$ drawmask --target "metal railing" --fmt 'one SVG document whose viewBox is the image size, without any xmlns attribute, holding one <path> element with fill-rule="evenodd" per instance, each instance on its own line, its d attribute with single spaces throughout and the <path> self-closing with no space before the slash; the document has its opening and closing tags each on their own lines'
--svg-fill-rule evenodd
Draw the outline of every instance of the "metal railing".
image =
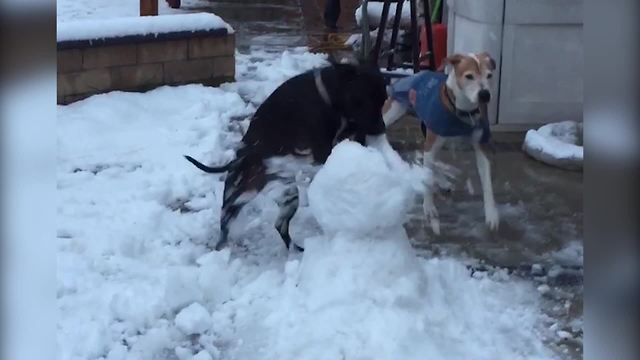
<svg viewBox="0 0 640 360">
<path fill-rule="evenodd" d="M 362 11 L 361 25 L 362 31 L 362 38 L 361 55 L 364 60 L 373 57 L 375 61 L 379 63 L 381 55 L 387 56 L 387 70 L 390 71 L 399 68 L 412 68 L 414 73 L 416 73 L 423 69 L 435 70 L 435 60 L 433 48 L 433 35 L 431 25 L 431 11 L 428 0 L 363 0 L 361 5 Z M 395 64 L 394 59 L 402 17 L 402 9 L 405 1 L 409 1 L 410 11 L 410 26 L 412 59 L 411 63 L 407 63 Z M 371 49 L 371 43 L 368 8 L 369 2 L 383 2 L 383 7 L 377 33 L 375 45 Z M 417 6 L 420 1 L 423 7 L 423 13 L 422 15 L 426 33 L 426 53 L 424 56 L 428 61 L 428 65 L 421 65 L 422 58 L 420 56 L 420 38 L 421 30 L 418 21 L 418 10 Z M 388 50 L 381 53 L 383 40 L 387 25 L 391 3 L 396 3 L 392 33 Z"/>
</svg>

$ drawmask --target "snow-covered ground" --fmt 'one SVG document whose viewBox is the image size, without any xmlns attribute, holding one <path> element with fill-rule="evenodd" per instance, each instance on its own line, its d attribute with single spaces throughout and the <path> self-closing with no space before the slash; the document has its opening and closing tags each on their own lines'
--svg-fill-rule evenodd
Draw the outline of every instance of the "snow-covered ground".
<svg viewBox="0 0 640 360">
<path fill-rule="evenodd" d="M 58 359 L 70 359 L 394 359 L 551 359 L 555 357 L 545 346 L 546 336 L 555 336 L 542 313 L 540 295 L 534 284 L 500 272 L 490 275 L 478 272 L 472 275 L 461 261 L 451 258 L 420 258 L 410 246 L 402 224 L 416 188 L 416 173 L 383 160 L 379 153 L 349 142 L 339 145 L 309 188 L 309 207 L 300 208 L 292 224 L 292 237 L 307 248 L 303 254 L 287 254 L 272 224 L 278 210 L 268 197 L 260 197 L 243 211 L 232 231 L 233 247 L 216 253 L 204 245 L 217 237 L 223 176 L 201 173 L 181 157 L 187 153 L 209 164 L 229 162 L 252 113 L 280 83 L 297 74 L 326 64 L 326 58 L 299 48 L 280 53 L 254 49 L 250 54 L 236 54 L 236 81 L 214 89 L 198 85 L 164 87 L 145 93 L 111 92 L 58 108 L 58 162 L 57 255 Z M 58 2 L 58 21 L 138 16 L 138 0 L 63 0 Z M 160 1 L 160 14 L 180 13 Z"/>
<path fill-rule="evenodd" d="M 363 185 L 363 177 L 355 177 L 350 184 L 342 172 L 345 157 L 359 164 L 375 163 L 375 154 L 348 143 L 335 153 L 309 190 L 311 205 L 294 218 L 292 236 L 306 245 L 305 254 L 286 254 L 272 224 L 277 210 L 267 197 L 245 211 L 232 234 L 244 246 L 218 252 L 209 251 L 204 244 L 217 234 L 222 178 L 199 172 L 181 157 L 187 153 L 209 163 L 223 163 L 232 158 L 248 117 L 273 89 L 294 74 L 325 64 L 324 57 L 296 49 L 282 54 L 257 51 L 248 55 L 237 54 L 238 81 L 215 89 L 201 86 L 163 87 L 143 94 L 116 92 L 96 96 L 58 109 L 58 300 L 58 355 L 60 359 L 348 359 L 546 359 L 554 357 L 544 345 L 545 331 L 538 293 L 534 285 L 499 273 L 491 276 L 471 275 L 462 262 L 448 258 L 423 259 L 416 256 L 401 225 L 403 217 L 396 214 L 406 199 L 386 207 L 372 201 L 371 192 L 380 194 L 400 185 L 389 168 L 358 166 L 364 177 L 379 179 Z M 384 218 L 386 226 L 373 232 L 332 230 L 323 235 L 311 209 L 321 218 L 336 218 L 327 202 L 332 201 L 342 220 L 357 215 L 348 203 L 369 204 L 380 209 L 371 222 Z"/>
</svg>

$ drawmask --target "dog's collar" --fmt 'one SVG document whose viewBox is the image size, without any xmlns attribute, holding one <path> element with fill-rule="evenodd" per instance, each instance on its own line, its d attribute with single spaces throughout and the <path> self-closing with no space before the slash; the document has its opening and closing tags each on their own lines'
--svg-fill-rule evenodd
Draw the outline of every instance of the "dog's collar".
<svg viewBox="0 0 640 360">
<path fill-rule="evenodd" d="M 450 109 L 457 117 L 466 122 L 466 119 L 472 118 L 480 114 L 480 108 L 478 107 L 470 111 L 466 111 L 458 109 L 455 105 L 455 101 L 452 98 L 445 84 L 442 84 L 442 91 L 450 107 Z"/>
<path fill-rule="evenodd" d="M 314 74 L 315 84 L 318 92 L 323 100 L 326 104 L 327 105 L 331 107 L 332 105 L 331 99 L 329 95 L 326 87 L 323 82 L 320 69 L 316 69 L 315 71 L 314 69 Z"/>
</svg>

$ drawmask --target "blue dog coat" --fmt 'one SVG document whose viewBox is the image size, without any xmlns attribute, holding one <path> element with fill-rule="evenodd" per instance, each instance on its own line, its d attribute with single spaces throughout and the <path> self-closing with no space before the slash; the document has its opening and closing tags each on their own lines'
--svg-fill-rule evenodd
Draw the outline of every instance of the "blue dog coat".
<svg viewBox="0 0 640 360">
<path fill-rule="evenodd" d="M 438 135 L 445 137 L 466 136 L 470 136 L 476 131 L 482 131 L 482 135 L 480 139 L 480 143 L 487 143 L 490 138 L 490 129 L 487 121 L 478 121 L 475 126 L 462 120 L 454 113 L 449 110 L 442 102 L 440 98 L 440 90 L 448 77 L 443 73 L 428 71 L 424 71 L 419 73 L 399 80 L 391 85 L 390 96 L 395 100 L 408 107 L 413 108 L 424 126 Z M 416 91 L 416 101 L 415 106 L 410 103 L 409 96 L 409 91 L 412 89 Z"/>
</svg>

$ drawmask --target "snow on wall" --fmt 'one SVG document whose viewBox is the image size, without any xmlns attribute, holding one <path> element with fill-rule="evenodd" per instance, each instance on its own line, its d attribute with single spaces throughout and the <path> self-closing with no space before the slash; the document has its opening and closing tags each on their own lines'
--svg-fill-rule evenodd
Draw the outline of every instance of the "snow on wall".
<svg viewBox="0 0 640 360">
<path fill-rule="evenodd" d="M 57 29 L 57 41 L 91 40 L 95 39 L 114 38 L 129 36 L 167 33 L 172 32 L 198 31 L 220 29 L 226 29 L 228 33 L 234 33 L 233 28 L 216 15 L 208 13 L 193 13 L 189 14 L 163 15 L 155 16 L 113 18 L 101 20 L 93 19 L 59 22 Z"/>
<path fill-rule="evenodd" d="M 135 17 L 139 16 L 140 7 L 138 0 L 56 0 L 56 14 L 58 23 L 63 22 L 84 19 L 91 19 L 98 20 L 121 17 Z M 181 0 L 182 9 L 174 9 L 169 7 L 166 1 L 162 0 L 158 2 L 158 11 L 160 15 L 185 13 L 185 9 L 207 4 L 209 0 Z M 17 0 L 23 2 L 25 1 Z"/>
</svg>

